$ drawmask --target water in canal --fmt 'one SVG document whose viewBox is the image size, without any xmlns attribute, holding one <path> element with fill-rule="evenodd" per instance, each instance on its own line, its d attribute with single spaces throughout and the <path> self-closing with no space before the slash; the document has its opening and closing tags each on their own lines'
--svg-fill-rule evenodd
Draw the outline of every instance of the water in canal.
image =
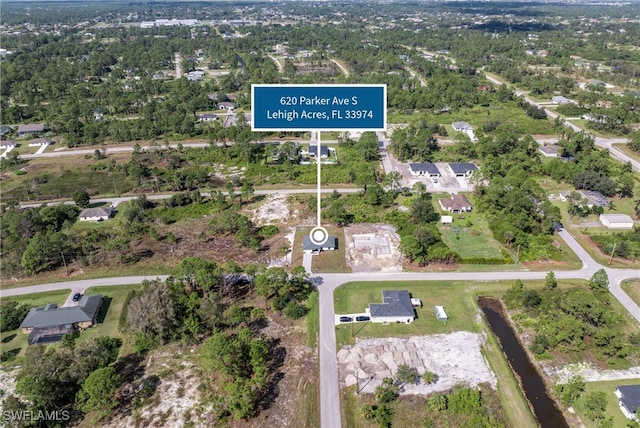
<svg viewBox="0 0 640 428">
<path fill-rule="evenodd" d="M 543 381 L 508 323 L 504 318 L 500 302 L 494 298 L 480 297 L 479 305 L 484 314 L 491 329 L 497 338 L 513 370 L 518 378 L 527 399 L 531 405 L 539 425 L 543 428 L 568 428 L 569 426 L 556 404 L 548 395 Z"/>
</svg>

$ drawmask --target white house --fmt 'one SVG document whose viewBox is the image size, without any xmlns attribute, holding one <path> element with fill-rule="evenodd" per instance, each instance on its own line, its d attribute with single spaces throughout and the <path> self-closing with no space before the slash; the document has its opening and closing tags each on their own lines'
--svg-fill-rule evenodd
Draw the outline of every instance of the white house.
<svg viewBox="0 0 640 428">
<path fill-rule="evenodd" d="M 469 178 L 477 169 L 476 165 L 470 162 L 453 162 L 448 164 L 450 169 L 456 177 L 464 177 Z"/>
<path fill-rule="evenodd" d="M 210 122 L 218 120 L 218 116 L 214 114 L 199 114 L 198 117 L 198 121 Z"/>
<path fill-rule="evenodd" d="M 88 208 L 84 209 L 80 212 L 79 219 L 81 221 L 101 221 L 108 220 L 111 216 L 114 210 L 112 206 L 106 208 L 99 207 L 97 208 Z"/>
<path fill-rule="evenodd" d="M 371 322 L 382 323 L 404 323 L 408 324 L 412 323 L 415 318 L 415 312 L 413 302 L 407 290 L 382 290 L 383 303 L 371 303 L 365 311 L 371 319 Z"/>
<path fill-rule="evenodd" d="M 18 145 L 17 144 L 15 141 L 11 140 L 3 140 L 1 141 L 0 142 L 0 149 L 5 149 L 14 148 Z"/>
<path fill-rule="evenodd" d="M 563 96 L 553 96 L 552 98 L 552 102 L 555 104 L 565 104 L 572 103 L 573 101 Z"/>
<path fill-rule="evenodd" d="M 320 245 L 314 243 L 307 234 L 303 239 L 303 252 L 310 254 L 317 254 L 323 251 L 334 251 L 337 247 L 337 240 L 335 236 L 329 235 L 327 240 L 324 244 Z"/>
<path fill-rule="evenodd" d="M 39 147 L 48 145 L 52 143 L 52 140 L 49 138 L 35 138 L 30 140 L 29 139 L 28 146 L 31 147 Z"/>
<path fill-rule="evenodd" d="M 634 223 L 631 217 L 625 214 L 601 214 L 599 217 L 600 222 L 609 229 L 632 229 L 634 224 Z"/>
<path fill-rule="evenodd" d="M 431 178 L 436 182 L 439 177 L 441 177 L 441 173 L 436 165 L 432 163 L 410 163 L 409 165 L 412 176 L 427 176 Z"/>
<path fill-rule="evenodd" d="M 619 407 L 620 409 L 627 419 L 634 420 L 640 422 L 640 416 L 638 413 L 638 409 L 640 409 L 640 384 L 634 385 L 617 386 L 614 393 L 619 400 Z"/>
<path fill-rule="evenodd" d="M 462 121 L 460 121 L 452 123 L 452 127 L 454 131 L 461 132 L 467 134 L 472 141 L 475 141 L 474 128 L 473 126 L 466 122 Z"/>
</svg>

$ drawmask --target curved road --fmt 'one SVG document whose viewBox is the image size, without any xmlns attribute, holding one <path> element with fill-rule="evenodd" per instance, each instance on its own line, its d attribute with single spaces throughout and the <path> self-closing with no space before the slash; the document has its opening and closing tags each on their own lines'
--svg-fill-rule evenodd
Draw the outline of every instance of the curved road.
<svg viewBox="0 0 640 428">
<path fill-rule="evenodd" d="M 320 322 L 319 337 L 321 425 L 324 428 L 335 428 L 341 426 L 340 391 L 336 356 L 337 352 L 336 347 L 333 294 L 336 288 L 346 283 L 356 281 L 443 281 L 448 280 L 487 281 L 510 280 L 520 279 L 525 280 L 537 280 L 544 279 L 546 271 L 534 272 L 519 271 L 509 272 L 489 272 L 399 273 L 375 273 L 325 274 L 314 277 L 319 289 Z M 559 234 L 582 261 L 583 265 L 581 269 L 572 271 L 559 271 L 555 273 L 558 279 L 589 279 L 597 270 L 604 268 L 609 276 L 611 293 L 624 306 L 631 316 L 640 323 L 640 308 L 620 287 L 621 281 L 640 276 L 640 271 L 632 269 L 612 269 L 601 266 L 586 252 L 568 232 L 563 230 Z M 55 290 L 71 289 L 75 292 L 83 292 L 87 287 L 100 286 L 137 284 L 146 279 L 167 279 L 166 275 L 148 275 L 61 282 L 1 290 L 0 297 L 6 297 Z"/>
<path fill-rule="evenodd" d="M 594 137 L 596 145 L 600 147 L 608 150 L 612 157 L 622 162 L 629 163 L 631 164 L 633 169 L 640 172 L 640 163 L 612 145 L 618 143 L 627 143 L 627 139 L 607 139 L 599 137 Z M 517 90 L 516 95 L 522 95 L 527 103 L 538 108 L 543 108 L 547 116 L 551 119 L 555 119 L 559 117 L 559 114 L 549 109 L 525 95 L 525 93 Z M 577 132 L 586 132 L 585 130 L 572 123 L 568 119 L 564 119 L 562 123 Z M 485 77 L 492 83 L 498 85 L 505 84 L 507 83 L 485 73 Z"/>
</svg>

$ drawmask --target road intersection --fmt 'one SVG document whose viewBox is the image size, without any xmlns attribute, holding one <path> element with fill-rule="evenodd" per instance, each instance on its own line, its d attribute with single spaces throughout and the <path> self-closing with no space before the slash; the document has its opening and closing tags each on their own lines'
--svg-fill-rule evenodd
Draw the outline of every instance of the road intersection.
<svg viewBox="0 0 640 428">
<path fill-rule="evenodd" d="M 481 281 L 520 280 L 543 280 L 547 272 L 543 271 L 496 271 L 494 272 L 410 272 L 390 273 L 370 272 L 331 274 L 323 274 L 312 277 L 312 281 L 318 285 L 320 314 L 319 338 L 320 384 L 321 424 L 322 428 L 335 428 L 341 426 L 340 391 L 338 375 L 333 296 L 335 289 L 349 282 L 362 281 L 444 281 L 457 280 L 475 282 Z M 590 279 L 598 269 L 605 269 L 610 279 L 610 291 L 636 321 L 640 323 L 640 308 L 620 287 L 623 280 L 640 277 L 640 269 L 613 269 L 602 266 L 593 259 L 566 230 L 558 232 L 560 236 L 582 261 L 582 268 L 578 270 L 554 272 L 557 279 Z M 147 275 L 143 276 L 118 277 L 51 283 L 0 290 L 0 298 L 49 291 L 71 289 L 75 292 L 82 292 L 90 287 L 138 284 L 144 280 L 155 279 L 166 280 L 166 275 Z"/>
</svg>

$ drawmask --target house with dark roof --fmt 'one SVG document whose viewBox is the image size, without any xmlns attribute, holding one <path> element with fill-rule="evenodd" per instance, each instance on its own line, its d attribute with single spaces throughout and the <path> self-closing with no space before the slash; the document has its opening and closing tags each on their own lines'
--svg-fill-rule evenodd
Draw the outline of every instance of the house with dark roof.
<svg viewBox="0 0 640 428">
<path fill-rule="evenodd" d="M 5 125 L 1 125 L 0 128 L 0 136 L 3 136 L 9 133 L 10 133 L 11 129 L 10 127 Z"/>
<path fill-rule="evenodd" d="M 72 333 L 77 330 L 83 330 L 91 327 L 95 325 L 102 303 L 102 295 L 84 295 L 76 306 L 62 307 L 58 308 L 56 304 L 51 304 L 41 307 L 32 308 L 27 315 L 21 324 L 20 327 L 24 333 L 29 333 L 28 341 L 29 345 L 40 343 L 49 343 L 62 340 L 62 336 L 68 333 Z"/>
<path fill-rule="evenodd" d="M 437 181 L 438 178 L 441 177 L 441 173 L 436 165 L 432 163 L 410 163 L 409 165 L 412 176 L 427 176 Z"/>
<path fill-rule="evenodd" d="M 627 419 L 634 420 L 640 422 L 640 384 L 634 385 L 617 386 L 614 393 L 619 400 L 619 407 L 620 409 Z"/>
<path fill-rule="evenodd" d="M 31 124 L 19 125 L 17 132 L 18 137 L 38 134 L 43 133 L 45 129 L 45 123 L 40 123 L 38 124 Z"/>
<path fill-rule="evenodd" d="M 457 177 L 470 177 L 477 168 L 475 164 L 468 162 L 454 162 L 448 164 L 453 173 Z"/>
<path fill-rule="evenodd" d="M 311 254 L 317 254 L 323 251 L 333 251 L 337 249 L 337 239 L 335 236 L 329 235 L 327 240 L 324 244 L 320 245 L 316 244 L 311 240 L 310 236 L 306 235 L 303 239 L 303 252 Z"/>
<path fill-rule="evenodd" d="M 370 303 L 368 308 L 365 310 L 367 314 L 371 318 L 371 322 L 386 323 L 412 323 L 415 318 L 415 312 L 413 302 L 407 290 L 382 290 L 382 297 L 383 303 Z"/>
<path fill-rule="evenodd" d="M 321 145 L 320 148 L 320 157 L 323 158 L 327 158 L 329 155 L 329 147 L 325 145 Z M 308 151 L 308 156 L 311 157 L 316 157 L 318 148 L 317 145 L 310 145 Z"/>
<path fill-rule="evenodd" d="M 452 194 L 450 198 L 443 198 L 439 199 L 439 203 L 442 209 L 446 211 L 454 213 L 471 212 L 472 210 L 472 205 L 465 195 L 456 194 Z"/>
<path fill-rule="evenodd" d="M 108 220 L 112 215 L 114 210 L 113 206 L 109 207 L 104 207 L 88 208 L 82 210 L 79 215 L 79 221 L 101 221 Z"/>
</svg>

